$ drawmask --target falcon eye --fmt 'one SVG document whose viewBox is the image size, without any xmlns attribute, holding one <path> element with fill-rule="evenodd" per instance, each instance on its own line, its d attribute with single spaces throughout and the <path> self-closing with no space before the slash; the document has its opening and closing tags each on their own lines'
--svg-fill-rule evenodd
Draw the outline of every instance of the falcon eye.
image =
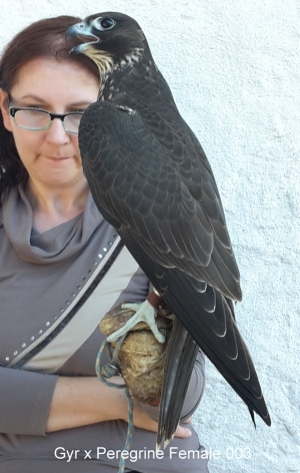
<svg viewBox="0 0 300 473">
<path fill-rule="evenodd" d="M 105 19 L 101 19 L 99 23 L 100 27 L 104 30 L 107 30 L 113 28 L 115 24 L 115 21 L 113 19 L 109 18 L 103 18 Z"/>
</svg>

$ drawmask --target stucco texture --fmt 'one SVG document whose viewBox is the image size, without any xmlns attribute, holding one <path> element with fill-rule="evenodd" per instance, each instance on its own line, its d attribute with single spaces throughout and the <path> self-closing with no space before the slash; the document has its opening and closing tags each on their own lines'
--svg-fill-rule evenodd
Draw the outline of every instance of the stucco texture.
<svg viewBox="0 0 300 473">
<path fill-rule="evenodd" d="M 156 61 L 169 83 L 182 114 L 199 138 L 210 160 L 222 197 L 228 224 L 240 269 L 244 299 L 236 306 L 238 324 L 253 357 L 272 419 L 272 427 L 268 428 L 258 417 L 255 431 L 246 407 L 208 361 L 207 366 L 207 383 L 203 400 L 194 418 L 194 423 L 203 443 L 214 458 L 210 462 L 210 473 L 275 473 L 300 472 L 299 360 L 300 312 L 299 295 L 300 225 L 299 116 L 300 102 L 300 0 L 253 0 L 249 2 L 237 0 L 142 0 L 81 1 L 77 0 L 1 0 L 0 41 L 3 46 L 19 29 L 40 18 L 62 14 L 74 14 L 83 17 L 100 11 L 121 11 L 135 17 L 144 29 Z"/>
</svg>

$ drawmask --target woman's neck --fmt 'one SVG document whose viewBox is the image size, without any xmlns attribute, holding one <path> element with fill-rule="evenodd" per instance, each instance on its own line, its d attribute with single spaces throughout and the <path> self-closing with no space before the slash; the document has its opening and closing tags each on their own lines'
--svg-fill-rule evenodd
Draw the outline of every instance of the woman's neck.
<svg viewBox="0 0 300 473">
<path fill-rule="evenodd" d="M 88 187 L 87 182 L 83 177 L 81 180 L 66 187 L 59 188 L 47 186 L 33 181 L 29 178 L 26 185 L 25 190 L 33 211 L 33 228 L 41 233 L 51 229 L 75 217 L 84 211 L 88 195 Z"/>
</svg>

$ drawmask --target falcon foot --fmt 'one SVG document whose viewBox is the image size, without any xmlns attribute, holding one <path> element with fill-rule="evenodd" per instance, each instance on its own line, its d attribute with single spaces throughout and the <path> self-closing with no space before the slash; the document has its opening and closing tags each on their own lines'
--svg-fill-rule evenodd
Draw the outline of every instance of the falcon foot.
<svg viewBox="0 0 300 473">
<path fill-rule="evenodd" d="M 165 337 L 159 331 L 157 327 L 155 319 L 156 315 L 156 310 L 147 299 L 142 303 L 128 303 L 122 304 L 122 309 L 127 309 L 132 310 L 136 312 L 127 322 L 124 326 L 113 333 L 107 337 L 108 342 L 114 342 L 131 330 L 137 323 L 141 322 L 145 322 L 149 326 L 155 337 L 159 343 L 165 343 Z"/>
</svg>

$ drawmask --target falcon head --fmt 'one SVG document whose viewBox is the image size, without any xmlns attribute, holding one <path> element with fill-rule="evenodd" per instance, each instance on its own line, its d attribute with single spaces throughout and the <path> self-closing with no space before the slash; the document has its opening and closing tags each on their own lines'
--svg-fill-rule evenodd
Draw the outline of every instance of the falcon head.
<svg viewBox="0 0 300 473">
<path fill-rule="evenodd" d="M 80 23 L 75 24 L 68 29 L 66 35 L 67 39 L 74 36 L 77 36 L 86 41 L 85 42 L 71 49 L 70 54 L 75 54 L 82 53 L 86 55 L 96 63 L 99 69 L 101 79 L 105 78 L 108 74 L 117 69 L 121 69 L 140 61 L 144 56 L 145 51 L 149 50 L 146 39 L 140 27 L 136 21 L 130 17 L 124 14 L 111 12 L 106 12 L 92 15 L 86 18 Z"/>
</svg>

